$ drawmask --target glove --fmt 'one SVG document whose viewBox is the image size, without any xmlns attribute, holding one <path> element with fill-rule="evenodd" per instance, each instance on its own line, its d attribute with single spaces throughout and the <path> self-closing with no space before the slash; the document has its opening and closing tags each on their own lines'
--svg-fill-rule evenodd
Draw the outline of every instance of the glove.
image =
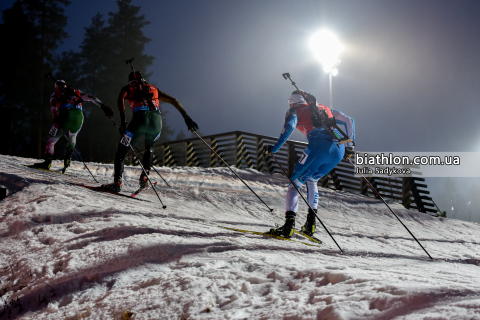
<svg viewBox="0 0 480 320">
<path fill-rule="evenodd" d="M 102 111 L 104 112 L 107 117 L 112 117 L 114 114 L 112 108 L 109 107 L 104 104 L 102 104 L 101 107 Z"/>
<path fill-rule="evenodd" d="M 198 129 L 198 125 L 193 121 L 189 115 L 185 115 L 184 118 L 186 124 L 188 128 L 188 130 L 193 131 L 197 131 Z"/>
<path fill-rule="evenodd" d="M 267 155 L 272 153 L 271 150 L 272 150 L 272 146 L 270 145 L 264 145 L 264 151 L 266 155 L 267 153 Z"/>
<path fill-rule="evenodd" d="M 127 124 L 126 122 L 122 122 L 120 125 L 119 130 L 121 136 L 124 136 L 126 133 L 126 128 Z"/>
<path fill-rule="evenodd" d="M 353 147 L 345 147 L 345 150 L 344 159 L 350 159 L 354 153 Z"/>
</svg>

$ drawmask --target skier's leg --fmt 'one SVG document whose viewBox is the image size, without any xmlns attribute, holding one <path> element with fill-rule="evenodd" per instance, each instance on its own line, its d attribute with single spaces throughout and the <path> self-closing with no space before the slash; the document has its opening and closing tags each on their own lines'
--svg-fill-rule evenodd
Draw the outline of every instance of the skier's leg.
<svg viewBox="0 0 480 320">
<path fill-rule="evenodd" d="M 131 135 L 131 140 L 128 142 L 123 136 L 120 140 L 115 158 L 115 173 L 114 175 L 116 180 L 121 180 L 123 175 L 124 167 L 124 160 L 126 156 L 130 149 L 130 145 L 135 145 L 136 143 L 143 134 L 143 123 L 144 123 L 142 111 L 137 111 L 134 115 L 132 120 L 128 126 L 127 130 Z"/>
<path fill-rule="evenodd" d="M 53 157 L 54 151 L 54 147 L 57 142 L 62 135 L 61 131 L 60 130 L 60 125 L 54 122 L 49 132 L 49 136 L 46 142 L 44 157 L 44 161 L 40 163 L 36 163 L 32 166 L 36 168 L 46 169 L 50 169 Z"/>
<path fill-rule="evenodd" d="M 76 138 L 80 130 L 77 132 L 72 134 L 70 131 L 68 132 L 69 140 L 70 140 L 68 144 L 67 145 L 67 149 L 64 158 L 64 169 L 68 168 L 70 166 L 70 162 L 76 145 Z"/>
<path fill-rule="evenodd" d="M 54 152 L 54 147 L 62 135 L 62 134 L 59 128 L 54 125 L 56 124 L 54 124 L 49 132 L 49 137 L 47 140 L 45 150 L 45 157 L 47 157 L 47 155 L 52 159 Z"/>
<path fill-rule="evenodd" d="M 309 204 L 312 209 L 308 208 L 308 212 L 306 221 L 304 225 L 302 226 L 301 230 L 305 233 L 309 235 L 313 236 L 316 226 L 316 219 L 315 214 L 317 213 L 318 199 L 318 189 L 317 185 L 318 179 L 311 177 L 307 181 L 306 186 L 307 184 L 307 197 Z"/>
<path fill-rule="evenodd" d="M 318 203 L 318 186 L 317 188 L 318 179 L 313 179 L 315 178 L 311 177 L 306 181 L 307 193 L 307 199 L 309 204 L 313 209 L 317 209 Z"/>
<path fill-rule="evenodd" d="M 299 161 L 295 166 L 294 170 L 292 174 L 291 179 L 299 191 L 302 187 L 307 182 L 322 162 L 323 158 L 318 150 L 312 149 L 312 145 L 310 144 L 304 151 Z M 298 208 L 298 193 L 295 188 L 291 183 L 288 188 L 286 199 L 286 211 L 292 211 L 297 212 Z M 309 202 L 310 203 L 310 198 L 313 197 L 309 197 Z"/>
<path fill-rule="evenodd" d="M 124 160 L 130 149 L 130 146 L 136 143 L 141 136 L 142 132 L 141 128 L 142 124 L 142 116 L 138 110 L 134 115 L 130 123 L 127 128 L 127 134 L 121 137 L 118 145 L 117 150 L 115 157 L 114 164 L 114 182 L 110 184 L 102 185 L 102 188 L 115 192 L 120 192 L 122 185 L 122 180 L 124 169 Z"/>
<path fill-rule="evenodd" d="M 289 238 L 292 236 L 295 225 L 296 212 L 298 211 L 298 197 L 299 197 L 296 187 L 299 191 L 309 177 L 308 172 L 312 171 L 311 167 L 315 164 L 312 157 L 307 157 L 311 152 L 307 146 L 302 157 L 295 167 L 291 178 L 295 186 L 293 184 L 289 184 L 287 191 L 286 200 L 286 204 L 285 223 L 282 227 L 270 230 L 270 233 L 284 237 Z"/>
<path fill-rule="evenodd" d="M 64 168 L 68 168 L 70 166 L 70 162 L 76 145 L 76 140 L 77 136 L 80 131 L 83 124 L 84 117 L 82 111 L 78 109 L 68 109 L 61 115 L 65 114 L 63 124 L 64 122 L 63 128 L 65 135 L 68 131 L 68 135 L 69 141 L 67 144 L 67 149 L 64 158 Z"/>
<path fill-rule="evenodd" d="M 145 115 L 147 116 L 146 120 L 145 143 L 145 151 L 143 159 L 143 165 L 145 170 L 148 175 L 150 170 L 150 169 L 153 164 L 153 158 L 154 150 L 153 152 L 155 142 L 160 136 L 162 125 L 162 121 L 161 117 L 159 113 L 154 111 L 155 112 L 149 112 Z M 147 178 L 144 172 L 142 171 L 139 181 L 140 187 L 147 187 Z"/>
<path fill-rule="evenodd" d="M 292 175 L 292 181 L 294 181 L 295 185 L 300 186 L 306 183 L 307 185 L 307 194 L 309 205 L 313 208 L 313 212 L 309 207 L 306 222 L 302 229 L 307 234 L 313 235 L 315 228 L 315 213 L 317 212 L 318 200 L 318 190 L 317 183 L 319 178 L 326 174 L 340 162 L 343 156 L 344 150 L 344 146 L 339 147 L 334 143 L 320 136 L 321 137 L 309 139 L 309 145 L 302 156 L 299 162 L 295 167 L 294 172 Z M 298 196 L 297 196 L 295 205 L 298 209 Z"/>
</svg>

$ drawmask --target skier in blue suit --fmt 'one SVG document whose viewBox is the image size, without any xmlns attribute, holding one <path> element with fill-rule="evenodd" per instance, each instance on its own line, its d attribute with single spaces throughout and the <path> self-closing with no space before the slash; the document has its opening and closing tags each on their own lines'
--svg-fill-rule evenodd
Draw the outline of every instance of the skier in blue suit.
<svg viewBox="0 0 480 320">
<path fill-rule="evenodd" d="M 350 158 L 353 153 L 355 134 L 354 119 L 339 111 L 331 109 L 326 106 L 317 103 L 318 110 L 323 110 L 330 117 L 335 117 L 337 125 L 345 127 L 347 136 L 353 141 L 346 144 L 337 145 L 338 141 L 334 140 L 324 127 L 315 127 L 312 110 L 298 90 L 291 94 L 289 101 L 289 109 L 286 113 L 284 127 L 277 143 L 273 146 L 266 146 L 266 153 L 276 153 L 287 140 L 296 128 L 303 132 L 307 137 L 309 143 L 295 167 L 291 179 L 299 191 L 305 183 L 307 187 L 307 199 L 314 212 L 309 209 L 306 222 L 302 227 L 302 231 L 309 235 L 313 235 L 316 225 L 315 220 L 318 204 L 318 190 L 317 183 L 320 178 L 327 174 L 345 157 Z M 294 186 L 290 184 L 286 196 L 286 211 L 285 215 L 286 221 L 282 227 L 270 230 L 271 234 L 288 238 L 292 236 L 295 225 L 295 219 L 298 208 L 298 193 Z"/>
</svg>

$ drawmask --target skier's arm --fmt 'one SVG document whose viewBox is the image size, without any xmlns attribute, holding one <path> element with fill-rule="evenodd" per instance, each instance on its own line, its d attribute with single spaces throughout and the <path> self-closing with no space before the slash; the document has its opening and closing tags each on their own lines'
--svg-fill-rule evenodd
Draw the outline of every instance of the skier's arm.
<svg viewBox="0 0 480 320">
<path fill-rule="evenodd" d="M 188 130 L 193 131 L 199 130 L 198 129 L 198 125 L 191 118 L 187 113 L 184 108 L 177 99 L 163 92 L 157 88 L 159 100 L 169 103 L 175 107 L 182 115 L 188 128 Z"/>
<path fill-rule="evenodd" d="M 112 117 L 113 115 L 113 110 L 109 107 L 104 104 L 101 100 L 96 97 L 85 93 L 79 90 L 78 91 L 80 92 L 80 96 L 83 101 L 86 101 L 91 102 L 100 107 L 107 117 Z"/>
<path fill-rule="evenodd" d="M 126 100 L 128 93 L 128 89 L 127 91 L 125 87 L 123 88 L 122 88 L 117 99 L 117 106 L 119 113 L 120 113 L 121 123 L 125 123 L 126 122 L 125 113 L 125 98 Z"/>
<path fill-rule="evenodd" d="M 169 103 L 175 107 L 184 117 L 187 115 L 188 115 L 184 108 L 177 99 L 161 91 L 157 88 L 158 92 L 158 96 L 161 101 Z"/>
<path fill-rule="evenodd" d="M 52 116 L 55 121 L 58 117 L 59 117 L 57 105 L 57 100 L 56 96 L 52 95 L 52 96 L 50 100 L 50 104 Z"/>
<path fill-rule="evenodd" d="M 295 109 L 289 109 L 289 110 L 286 115 L 286 118 L 282 132 L 276 144 L 271 148 L 271 152 L 274 153 L 278 151 L 288 139 L 295 129 L 298 122 L 298 119 L 297 114 Z"/>
<path fill-rule="evenodd" d="M 101 107 L 103 104 L 104 103 L 97 98 L 97 97 L 87 94 L 86 93 L 79 90 L 78 91 L 80 92 L 80 96 L 83 101 L 86 101 L 94 103 L 96 105 Z"/>
<path fill-rule="evenodd" d="M 332 109 L 332 113 L 335 118 L 338 125 L 342 125 L 345 127 L 348 138 L 353 140 L 353 143 L 348 141 L 347 146 L 353 146 L 355 141 L 355 125 L 354 120 L 353 118 L 348 116 L 342 112 Z"/>
</svg>

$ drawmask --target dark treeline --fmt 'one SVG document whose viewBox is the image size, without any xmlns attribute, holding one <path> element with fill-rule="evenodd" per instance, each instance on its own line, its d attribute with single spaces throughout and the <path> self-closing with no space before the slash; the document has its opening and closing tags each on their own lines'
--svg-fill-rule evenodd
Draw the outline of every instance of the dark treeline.
<svg viewBox="0 0 480 320">
<path fill-rule="evenodd" d="M 119 123 L 119 116 L 116 105 L 117 96 L 121 88 L 128 83 L 129 66 L 125 65 L 125 60 L 135 57 L 134 63 L 135 69 L 141 71 L 148 81 L 150 75 L 145 73 L 148 67 L 152 65 L 154 57 L 144 53 L 145 46 L 151 39 L 144 36 L 142 29 L 150 23 L 140 13 L 140 7 L 131 5 L 131 0 L 119 0 L 117 11 L 110 12 L 106 18 L 99 13 L 92 18 L 91 25 L 86 28 L 80 48 L 57 54 L 56 49 L 69 36 L 64 30 L 67 24 L 65 8 L 71 3 L 67 0 L 17 0 L 11 8 L 3 11 L 3 22 L 0 26 L 1 61 L 0 86 L 0 153 L 28 157 L 42 158 L 49 129 L 52 125 L 52 118 L 49 105 L 49 98 L 54 89 L 53 80 L 45 78 L 45 73 L 50 72 L 58 79 L 63 79 L 73 87 L 96 96 L 115 111 L 114 120 Z M 118 130 L 97 106 L 87 102 L 83 106 L 85 121 L 77 139 L 77 149 L 87 161 L 109 162 L 113 160 L 119 138 Z M 56 145 L 54 158 L 62 160 L 67 140 L 63 139 Z M 174 132 L 164 123 L 160 142 L 168 140 Z M 132 117 L 127 105 L 127 120 Z"/>
</svg>

